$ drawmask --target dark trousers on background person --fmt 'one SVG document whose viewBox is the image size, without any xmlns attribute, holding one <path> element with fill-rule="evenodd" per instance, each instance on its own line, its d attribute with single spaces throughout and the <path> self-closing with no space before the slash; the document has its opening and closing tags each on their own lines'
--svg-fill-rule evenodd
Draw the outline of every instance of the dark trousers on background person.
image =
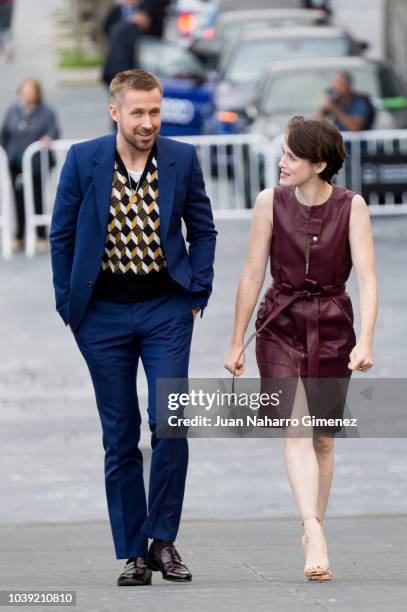
<svg viewBox="0 0 407 612">
<path fill-rule="evenodd" d="M 74 337 L 90 371 L 103 432 L 103 444 L 105 451 L 105 483 L 109 516 L 117 559 L 147 555 L 148 537 L 175 541 L 180 523 L 188 461 L 188 442 L 186 438 L 160 438 L 156 436 L 156 378 L 187 378 L 190 348 L 193 328 L 193 318 L 190 300 L 181 291 L 141 302 L 117 302 L 92 298 L 79 327 L 74 330 Z M 141 417 L 137 398 L 136 379 L 139 359 L 141 359 L 148 381 L 148 420 L 151 433 L 152 456 L 149 483 L 148 509 L 143 477 L 143 459 L 139 446 Z"/>
<path fill-rule="evenodd" d="M 23 240 L 25 233 L 25 218 L 24 193 L 22 179 L 22 170 L 20 164 L 10 164 L 10 171 L 15 202 L 17 226 L 16 229 L 16 240 Z M 34 212 L 37 214 L 42 214 L 43 210 L 43 200 L 41 174 L 40 172 L 33 172 L 33 184 L 34 206 Z M 47 239 L 45 226 L 36 226 L 37 237 L 41 239 Z"/>
</svg>

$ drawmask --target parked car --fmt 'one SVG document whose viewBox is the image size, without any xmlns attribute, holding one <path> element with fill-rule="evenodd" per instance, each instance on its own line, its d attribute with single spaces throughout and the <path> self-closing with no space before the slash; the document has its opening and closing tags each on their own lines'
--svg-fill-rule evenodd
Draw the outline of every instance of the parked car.
<svg viewBox="0 0 407 612">
<path fill-rule="evenodd" d="M 254 9 L 234 11 L 228 11 L 220 14 L 216 22 L 214 35 L 210 36 L 196 37 L 191 45 L 192 50 L 210 64 L 214 68 L 219 64 L 232 46 L 243 32 L 273 27 L 285 27 L 327 25 L 328 17 L 325 11 L 314 9 L 269 9 Z"/>
<path fill-rule="evenodd" d="M 376 110 L 374 129 L 407 128 L 407 85 L 388 62 L 363 58 L 320 58 L 317 62 L 308 60 L 279 62 L 269 66 L 261 78 L 261 85 L 255 105 L 248 113 L 251 117 L 250 132 L 261 133 L 271 137 L 285 128 L 290 117 L 296 114 L 313 115 L 319 110 L 322 97 L 332 79 L 337 73 L 346 71 L 352 75 L 355 91 L 368 95 Z"/>
<path fill-rule="evenodd" d="M 162 125 L 161 134 L 169 136 L 199 134 L 203 132 L 203 126 L 213 111 L 213 96 L 214 86 L 208 79 L 207 69 L 202 62 L 187 49 L 176 44 L 167 42 L 154 38 L 143 38 L 139 46 L 138 55 L 141 67 L 156 74 L 163 83 L 164 93 L 162 112 Z"/>
<path fill-rule="evenodd" d="M 315 58 L 350 55 L 355 49 L 354 40 L 342 27 L 272 28 L 242 34 L 242 38 L 233 45 L 224 62 L 216 79 L 216 88 L 214 96 L 214 113 L 205 126 L 206 133 L 235 133 L 241 131 L 243 125 L 247 120 L 245 110 L 252 105 L 256 95 L 258 81 L 265 68 L 271 63 L 283 60 L 294 59 L 298 61 L 302 58 Z"/>
<path fill-rule="evenodd" d="M 199 0 L 179 0 L 174 5 L 170 6 L 167 16 L 165 31 L 165 39 L 169 42 L 180 42 L 186 45 L 197 39 L 206 39 L 215 36 L 215 25 L 219 11 L 218 2 Z"/>
<path fill-rule="evenodd" d="M 165 38 L 171 42 L 181 42 L 187 45 L 196 41 L 212 39 L 216 34 L 218 17 L 225 13 L 240 12 L 248 9 L 247 0 L 175 0 L 170 6 L 167 12 Z M 250 11 L 261 9 L 281 9 L 282 3 L 285 9 L 301 9 L 304 5 L 303 0 L 285 0 L 284 4 L 281 0 L 250 0 Z M 312 9 L 303 10 L 303 12 L 312 12 Z"/>
</svg>

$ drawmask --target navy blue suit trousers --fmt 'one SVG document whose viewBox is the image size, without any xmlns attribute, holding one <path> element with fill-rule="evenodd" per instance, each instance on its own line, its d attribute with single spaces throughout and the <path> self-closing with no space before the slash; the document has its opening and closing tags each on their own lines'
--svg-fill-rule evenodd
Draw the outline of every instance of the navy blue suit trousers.
<svg viewBox="0 0 407 612">
<path fill-rule="evenodd" d="M 74 337 L 90 371 L 102 427 L 105 456 L 105 481 L 108 509 L 117 559 L 146 555 L 149 537 L 172 541 L 176 539 L 181 516 L 188 460 L 188 443 L 186 438 L 167 439 L 156 437 L 156 378 L 187 378 L 190 348 L 193 328 L 192 306 L 189 297 L 182 291 L 146 301 L 131 303 L 92 299 L 79 326 L 74 331 Z M 138 401 L 136 383 L 138 366 L 140 359 L 146 373 L 148 384 L 148 420 L 151 433 L 152 456 L 147 504 L 143 475 L 143 458 L 139 447 L 141 418 Z"/>
</svg>

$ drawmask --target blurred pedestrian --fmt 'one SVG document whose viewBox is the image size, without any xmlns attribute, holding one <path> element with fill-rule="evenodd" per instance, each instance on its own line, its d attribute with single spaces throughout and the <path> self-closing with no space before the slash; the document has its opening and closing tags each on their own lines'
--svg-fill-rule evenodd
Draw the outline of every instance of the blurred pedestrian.
<svg viewBox="0 0 407 612">
<path fill-rule="evenodd" d="M 12 23 L 14 4 L 15 4 L 14 0 L 0 0 L 0 61 L 7 62 L 12 58 L 14 51 L 14 42 L 12 38 Z"/>
<path fill-rule="evenodd" d="M 103 22 L 103 30 L 108 39 L 110 38 L 115 27 L 120 23 L 127 22 L 128 20 L 137 10 L 141 0 L 121 0 L 109 10 Z"/>
<path fill-rule="evenodd" d="M 121 0 L 121 2 L 113 7 L 109 12 L 105 20 L 103 29 L 108 38 L 108 47 L 102 73 L 102 79 L 108 88 L 111 81 L 118 72 L 133 69 L 138 67 L 137 53 L 137 45 L 139 41 L 140 33 L 150 24 L 149 19 L 145 24 L 143 15 L 139 16 L 139 8 L 141 4 L 141 0 Z"/>
<path fill-rule="evenodd" d="M 138 14 L 130 18 L 134 21 L 138 19 L 145 35 L 159 38 L 163 37 L 166 14 L 167 9 L 170 4 L 170 0 L 142 0 Z M 144 21 L 140 21 L 141 18 Z"/>
<path fill-rule="evenodd" d="M 373 241 L 368 209 L 362 196 L 332 184 L 332 180 L 345 161 L 345 147 L 340 132 L 328 121 L 294 117 L 288 126 L 280 163 L 280 186 L 261 191 L 255 203 L 247 260 L 241 276 L 237 295 L 233 336 L 225 367 L 239 377 L 244 371 L 244 352 L 249 342 L 256 336 L 256 355 L 263 388 L 285 389 L 278 403 L 268 408 L 266 416 L 284 427 L 284 455 L 288 477 L 304 528 L 302 543 L 305 555 L 305 577 L 311 581 L 328 581 L 332 579 L 323 525 L 331 488 L 334 460 L 334 437 L 341 429 L 348 385 L 352 371 L 366 372 L 373 366 L 372 343 L 377 311 L 377 285 Z M 358 288 L 361 329 L 357 340 L 354 332 L 352 302 L 344 287 L 354 266 Z M 262 287 L 269 260 L 274 279 L 257 311 L 256 332 L 245 342 L 244 337 Z M 311 419 L 320 419 L 316 427 Z"/>
<path fill-rule="evenodd" d="M 161 38 L 163 34 L 166 8 L 169 4 L 169 0 L 122 0 L 112 8 L 105 18 L 103 29 L 108 39 L 108 48 L 103 68 L 102 79 L 108 88 L 116 73 L 139 67 L 137 47 L 141 36 L 149 36 Z"/>
<path fill-rule="evenodd" d="M 38 140 L 48 146 L 52 140 L 58 138 L 59 130 L 55 113 L 50 107 L 43 102 L 43 94 L 40 82 L 31 78 L 26 78 L 20 85 L 18 89 L 18 101 L 12 104 L 7 111 L 0 132 L 0 143 L 7 153 L 15 200 L 17 226 L 14 247 L 16 251 L 24 247 L 25 222 L 25 214 L 22 172 L 22 158 L 27 147 Z M 40 154 L 34 155 L 32 168 L 33 174 L 34 209 L 36 214 L 41 214 L 43 210 Z M 40 249 L 46 247 L 46 231 L 44 226 L 37 226 L 37 233 Z M 52 165 L 52 158 L 50 154 L 48 162 Z"/>
<path fill-rule="evenodd" d="M 170 4 L 170 0 L 122 0 L 110 9 L 106 17 L 103 26 L 105 34 L 110 38 L 113 28 L 120 22 L 126 21 L 138 26 L 145 35 L 160 38 L 163 36 L 166 13 L 167 8 Z"/>
<path fill-rule="evenodd" d="M 341 72 L 334 77 L 328 90 L 322 101 L 321 108 L 321 114 L 331 119 L 336 127 L 342 131 L 355 131 L 368 130 L 372 129 L 375 117 L 375 109 L 368 95 L 353 90 L 353 78 L 351 74 L 347 72 Z"/>
</svg>

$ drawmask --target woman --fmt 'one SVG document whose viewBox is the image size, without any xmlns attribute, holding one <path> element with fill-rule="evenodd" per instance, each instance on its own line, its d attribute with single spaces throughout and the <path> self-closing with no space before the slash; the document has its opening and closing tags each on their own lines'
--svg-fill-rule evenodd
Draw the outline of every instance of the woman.
<svg viewBox="0 0 407 612">
<path fill-rule="evenodd" d="M 369 215 L 365 201 L 360 195 L 331 184 L 332 178 L 342 166 L 345 158 L 345 150 L 340 132 L 326 120 L 306 119 L 299 116 L 292 119 L 288 126 L 280 164 L 280 187 L 263 190 L 257 198 L 254 210 L 247 259 L 240 279 L 236 302 L 234 329 L 230 350 L 225 363 L 225 368 L 239 377 L 244 371 L 244 336 L 263 284 L 267 262 L 270 256 L 273 284 L 268 290 L 258 312 L 256 323 L 256 355 L 261 379 L 294 378 L 297 382 L 292 402 L 285 405 L 285 417 L 316 413 L 311 381 L 324 384 L 328 378 L 339 383 L 340 394 L 336 396 L 334 406 L 325 405 L 325 411 L 336 416 L 343 413 L 343 392 L 353 371 L 367 372 L 373 365 L 372 342 L 377 310 L 377 288 L 373 244 Z M 328 502 L 333 470 L 334 430 L 313 430 L 308 438 L 293 427 L 286 427 L 284 441 L 285 462 L 289 480 L 304 527 L 305 576 L 310 580 L 332 580 L 322 523 Z M 360 301 L 361 330 L 357 342 L 354 334 L 352 305 L 344 286 L 353 265 L 355 269 Z M 324 400 L 329 404 L 331 396 L 328 392 Z"/>
<path fill-rule="evenodd" d="M 40 141 L 47 146 L 60 135 L 54 111 L 48 106 L 44 104 L 41 86 L 37 80 L 28 78 L 19 85 L 18 92 L 19 100 L 10 106 L 6 113 L 0 133 L 0 143 L 7 152 L 15 199 L 17 223 L 16 238 L 14 245 L 14 250 L 20 250 L 24 247 L 25 219 L 24 196 L 22 178 L 22 158 L 27 147 L 36 141 Z M 33 159 L 33 185 L 35 214 L 42 214 L 42 188 L 40 155 L 35 155 Z M 45 226 L 37 226 L 37 234 L 40 248 L 47 246 Z M 50 154 L 49 161 L 51 165 L 53 160 Z"/>
</svg>

